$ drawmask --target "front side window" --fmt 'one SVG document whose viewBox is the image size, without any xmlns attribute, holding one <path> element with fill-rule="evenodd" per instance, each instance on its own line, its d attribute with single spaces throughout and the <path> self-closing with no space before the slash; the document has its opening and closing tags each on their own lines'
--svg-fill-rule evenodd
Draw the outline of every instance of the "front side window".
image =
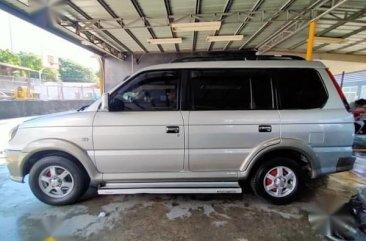
<svg viewBox="0 0 366 241">
<path fill-rule="evenodd" d="M 178 110 L 178 97 L 179 75 L 177 71 L 168 71 L 154 71 L 142 73 L 124 85 L 112 94 L 111 94 L 109 106 L 111 111 L 153 111 Z"/>
<path fill-rule="evenodd" d="M 246 110 L 273 109 L 273 104 L 271 79 L 266 71 L 262 70 L 258 70 L 244 69 L 240 70 L 232 69 L 219 69 L 215 70 L 194 70 L 190 72 L 191 94 L 192 110 Z"/>
</svg>

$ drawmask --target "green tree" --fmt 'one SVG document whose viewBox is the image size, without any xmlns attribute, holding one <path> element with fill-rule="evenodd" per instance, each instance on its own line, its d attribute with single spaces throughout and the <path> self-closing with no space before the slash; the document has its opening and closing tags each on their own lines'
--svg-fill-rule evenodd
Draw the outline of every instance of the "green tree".
<svg viewBox="0 0 366 241">
<path fill-rule="evenodd" d="M 16 65 L 20 65 L 21 62 L 19 56 L 18 56 L 10 51 L 8 50 L 0 50 L 0 62 L 5 63 Z"/>
<path fill-rule="evenodd" d="M 67 59 L 64 59 L 60 58 L 59 61 L 59 71 L 61 80 L 65 82 L 96 82 L 97 79 L 95 74 L 92 70 L 72 61 Z"/>
<path fill-rule="evenodd" d="M 57 81 L 58 77 L 58 71 L 47 67 L 43 69 L 42 74 L 42 78 L 43 80 L 52 81 Z"/>
<path fill-rule="evenodd" d="M 20 61 L 20 65 L 24 67 L 30 68 L 37 71 L 42 69 L 43 65 L 42 61 L 40 57 L 32 53 L 21 52 L 18 54 Z"/>
</svg>

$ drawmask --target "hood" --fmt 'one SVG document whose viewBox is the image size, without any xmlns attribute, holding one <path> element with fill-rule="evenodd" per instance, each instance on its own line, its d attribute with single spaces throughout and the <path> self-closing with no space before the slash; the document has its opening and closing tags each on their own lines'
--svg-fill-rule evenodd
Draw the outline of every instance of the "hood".
<svg viewBox="0 0 366 241">
<path fill-rule="evenodd" d="M 46 127 L 65 127 L 70 126 L 74 127 L 81 126 L 91 126 L 93 121 L 93 117 L 95 113 L 94 111 L 78 111 L 72 110 L 74 111 L 61 112 L 52 114 L 42 115 L 26 121 L 21 124 L 20 128 Z"/>
</svg>

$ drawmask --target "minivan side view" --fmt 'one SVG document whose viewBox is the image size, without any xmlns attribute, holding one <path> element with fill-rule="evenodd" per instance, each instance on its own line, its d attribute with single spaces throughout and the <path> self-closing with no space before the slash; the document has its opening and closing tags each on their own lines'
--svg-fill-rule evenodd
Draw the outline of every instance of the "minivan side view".
<svg viewBox="0 0 366 241">
<path fill-rule="evenodd" d="M 248 182 L 256 195 L 276 204 L 289 203 L 297 197 L 305 181 L 309 179 L 332 173 L 350 170 L 353 166 L 352 148 L 354 133 L 354 120 L 344 96 L 335 79 L 322 63 L 299 60 L 270 60 L 181 62 L 151 66 L 137 72 L 88 107 L 79 110 L 48 115 L 26 121 L 11 131 L 9 143 L 5 153 L 12 181 L 24 182 L 24 177 L 29 174 L 30 189 L 38 199 L 50 205 L 63 205 L 75 203 L 84 193 L 90 185 L 97 186 L 99 194 L 172 193 L 242 193 L 239 183 Z"/>
</svg>

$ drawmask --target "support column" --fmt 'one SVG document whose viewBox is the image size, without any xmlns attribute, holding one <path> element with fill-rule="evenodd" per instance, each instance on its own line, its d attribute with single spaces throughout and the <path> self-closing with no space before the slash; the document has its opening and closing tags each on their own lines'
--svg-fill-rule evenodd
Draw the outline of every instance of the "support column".
<svg viewBox="0 0 366 241">
<path fill-rule="evenodd" d="M 311 61 L 312 59 L 313 53 L 314 41 L 316 28 L 316 24 L 315 20 L 314 20 L 310 22 L 309 27 L 309 31 L 307 43 L 306 58 L 307 61 Z"/>
<path fill-rule="evenodd" d="M 103 94 L 105 90 L 105 80 L 104 65 L 104 61 L 103 57 L 98 57 L 99 67 L 98 85 L 98 87 L 99 85 L 100 95 L 104 95 Z"/>
</svg>

